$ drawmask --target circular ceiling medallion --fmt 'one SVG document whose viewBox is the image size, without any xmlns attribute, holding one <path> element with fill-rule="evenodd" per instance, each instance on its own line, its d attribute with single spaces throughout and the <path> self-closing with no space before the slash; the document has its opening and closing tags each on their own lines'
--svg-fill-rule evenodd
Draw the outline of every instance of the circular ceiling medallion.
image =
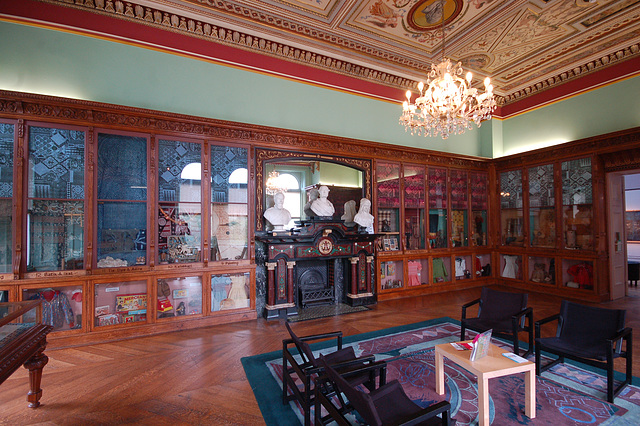
<svg viewBox="0 0 640 426">
<path fill-rule="evenodd" d="M 416 3 L 410 10 L 408 14 L 407 21 L 408 25 L 415 30 L 422 31 L 432 30 L 442 26 L 443 12 L 444 14 L 444 24 L 447 25 L 457 17 L 461 12 L 463 8 L 463 0 L 424 0 Z"/>
</svg>

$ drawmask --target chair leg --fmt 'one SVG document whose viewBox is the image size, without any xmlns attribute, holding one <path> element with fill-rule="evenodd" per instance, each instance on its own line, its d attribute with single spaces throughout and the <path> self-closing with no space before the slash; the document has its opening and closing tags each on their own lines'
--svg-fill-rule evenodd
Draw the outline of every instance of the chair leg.
<svg viewBox="0 0 640 426">
<path fill-rule="evenodd" d="M 466 332 L 466 328 L 464 324 L 465 323 L 461 323 L 461 327 L 460 340 L 462 341 L 466 340 L 466 335 L 465 337 Z"/>
<path fill-rule="evenodd" d="M 540 348 L 536 347 L 535 350 L 535 363 L 536 375 L 539 376 L 541 375 L 541 357 L 540 352 L 541 352 Z"/>
<path fill-rule="evenodd" d="M 610 403 L 614 403 L 614 369 L 613 360 L 610 360 L 612 361 L 607 363 L 607 401 Z"/>
<path fill-rule="evenodd" d="M 516 355 L 520 355 L 519 352 L 519 344 L 518 335 L 519 334 L 515 333 L 513 343 L 513 351 Z"/>
</svg>

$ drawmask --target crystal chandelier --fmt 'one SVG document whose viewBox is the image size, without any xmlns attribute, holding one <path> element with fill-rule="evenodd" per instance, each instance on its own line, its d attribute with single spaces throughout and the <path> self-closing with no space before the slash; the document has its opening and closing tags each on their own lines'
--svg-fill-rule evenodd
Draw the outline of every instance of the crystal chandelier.
<svg viewBox="0 0 640 426">
<path fill-rule="evenodd" d="M 406 91 L 407 100 L 403 104 L 403 112 L 399 121 L 412 135 L 437 136 L 439 132 L 444 140 L 451 134 L 461 134 L 471 127 L 471 122 L 475 122 L 479 128 L 482 121 L 490 119 L 492 112 L 496 106 L 496 102 L 493 96 L 493 87 L 488 76 L 484 81 L 485 92 L 479 94 L 478 89 L 471 87 L 472 75 L 469 71 L 464 79 L 460 78 L 463 73 L 461 61 L 454 65 L 445 56 L 444 52 L 445 46 L 444 9 L 441 4 L 443 46 L 442 61 L 439 65 L 431 64 L 431 71 L 428 75 L 426 91 L 423 81 L 418 84 L 420 95 L 416 98 L 415 103 L 411 103 L 412 91 Z"/>
<path fill-rule="evenodd" d="M 279 173 L 275 170 L 270 173 L 265 185 L 266 189 L 266 193 L 269 195 L 274 195 L 279 192 L 284 193 L 286 192 L 286 187 L 280 185 L 279 180 Z"/>
</svg>

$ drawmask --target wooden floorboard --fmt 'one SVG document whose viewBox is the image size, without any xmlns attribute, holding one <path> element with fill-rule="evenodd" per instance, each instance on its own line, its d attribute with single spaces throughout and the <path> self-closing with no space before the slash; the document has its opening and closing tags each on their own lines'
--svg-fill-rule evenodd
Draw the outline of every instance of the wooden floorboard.
<svg viewBox="0 0 640 426">
<path fill-rule="evenodd" d="M 0 386 L 0 424 L 20 425 L 39 424 L 64 425 L 91 424 L 191 425 L 197 424 L 234 425 L 264 425 L 261 414 L 240 362 L 241 357 L 281 350 L 281 341 L 286 332 L 281 321 L 257 320 L 94 345 L 46 350 L 51 362 L 44 368 L 42 406 L 35 410 L 27 408 L 28 375 L 26 370 L 20 369 Z M 291 326 L 301 335 L 340 330 L 347 336 L 446 316 L 459 319 L 462 304 L 480 296 L 480 288 L 449 293 L 381 302 L 368 311 L 296 323 Z M 626 299 L 600 304 L 607 307 L 627 309 L 627 324 L 634 329 L 634 354 L 640 354 L 640 291 L 634 289 Z M 561 298 L 531 292 L 529 305 L 534 308 L 534 321 L 558 312 Z M 634 361 L 634 376 L 640 376 L 640 365 Z M 542 330 L 547 337 L 554 332 L 553 326 Z"/>
</svg>

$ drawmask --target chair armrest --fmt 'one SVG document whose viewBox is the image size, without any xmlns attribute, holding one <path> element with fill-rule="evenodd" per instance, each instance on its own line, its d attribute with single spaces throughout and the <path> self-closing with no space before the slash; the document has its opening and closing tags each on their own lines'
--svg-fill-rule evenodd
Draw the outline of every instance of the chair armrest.
<svg viewBox="0 0 640 426">
<path fill-rule="evenodd" d="M 346 368 L 355 365 L 360 365 L 366 362 L 372 363 L 375 362 L 375 355 L 367 355 L 350 360 L 330 365 L 336 370 Z"/>
<path fill-rule="evenodd" d="M 464 319 L 466 319 L 466 309 L 476 304 L 479 304 L 481 300 L 479 297 L 478 299 L 476 299 L 463 305 L 462 306 L 462 314 L 461 318 Z"/>
<path fill-rule="evenodd" d="M 310 335 L 299 337 L 301 341 L 309 342 L 317 340 L 327 340 L 333 338 L 337 338 L 337 346 L 336 344 L 338 350 L 342 349 L 342 331 L 335 331 L 333 332 L 325 333 Z M 295 344 L 294 340 L 290 338 L 282 339 L 283 344 L 283 348 L 291 344 Z"/>
<path fill-rule="evenodd" d="M 533 310 L 531 307 L 527 307 L 518 313 L 512 316 L 512 322 L 515 327 L 517 327 L 519 320 L 520 322 L 523 317 L 529 318 L 529 325 L 530 327 L 533 320 Z"/>
<path fill-rule="evenodd" d="M 370 371 L 375 371 L 385 369 L 387 364 L 385 361 L 376 361 L 363 365 L 356 365 L 356 361 L 363 362 L 361 358 L 355 360 L 342 363 L 332 366 L 341 376 L 346 377 L 359 374 Z"/>
<path fill-rule="evenodd" d="M 560 318 L 560 313 L 553 315 L 537 321 L 535 323 L 535 337 L 536 339 L 540 338 L 540 326 L 544 324 L 548 323 L 552 321 L 557 320 Z"/>
<path fill-rule="evenodd" d="M 610 338 L 606 340 L 608 346 L 612 351 L 614 346 L 618 342 L 625 340 L 628 349 L 632 344 L 632 328 L 626 327 L 615 335 Z M 621 343 L 616 349 L 616 353 L 620 354 L 622 349 Z"/>
<path fill-rule="evenodd" d="M 450 412 L 451 406 L 448 401 L 441 401 L 423 409 L 416 414 L 400 420 L 395 424 L 406 426 L 419 424 L 430 418 L 436 417 L 437 415 L 442 414 L 443 418 L 443 424 L 450 424 Z"/>
</svg>

